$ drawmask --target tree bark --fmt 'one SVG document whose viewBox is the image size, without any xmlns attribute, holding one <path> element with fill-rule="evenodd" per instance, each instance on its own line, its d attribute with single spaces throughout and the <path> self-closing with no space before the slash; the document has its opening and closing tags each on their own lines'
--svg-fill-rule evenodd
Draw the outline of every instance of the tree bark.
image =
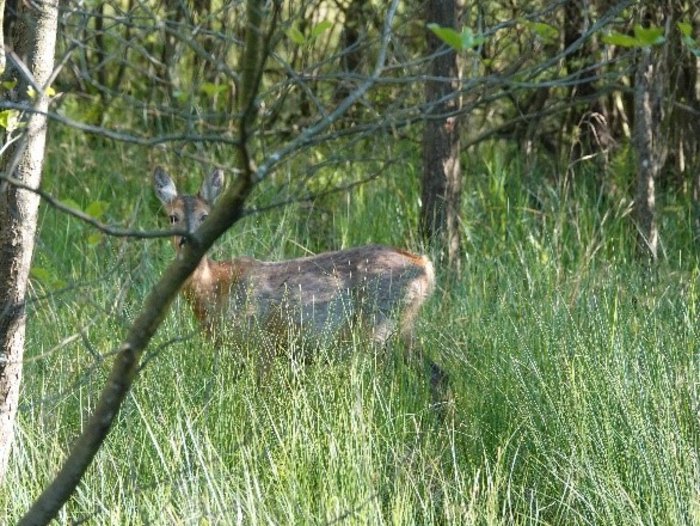
<svg viewBox="0 0 700 526">
<path fill-rule="evenodd" d="M 634 115 L 633 138 L 637 162 L 637 182 L 634 206 L 634 216 L 637 224 L 638 244 L 641 254 L 649 256 L 653 262 L 657 259 L 659 236 L 656 208 L 656 182 L 664 164 L 667 153 L 667 143 L 663 131 L 663 124 L 665 116 L 664 105 L 664 98 L 667 92 L 667 79 L 664 55 L 665 47 L 649 47 L 641 48 L 635 76 L 634 95 Z"/>
<path fill-rule="evenodd" d="M 0 76 L 1 78 L 4 74 L 6 66 L 5 43 L 5 33 L 4 29 L 5 23 L 5 18 L 4 14 L 5 8 L 5 0 L 0 0 Z"/>
<path fill-rule="evenodd" d="M 25 336 L 26 313 L 25 300 L 38 214 L 39 198 L 34 192 L 19 189 L 9 184 L 0 185 L 0 479 L 4 478 L 14 434 L 14 424 L 18 404 Z M 34 4 L 23 4 L 29 6 L 24 13 L 29 23 L 23 25 L 24 31 L 32 32 L 12 39 L 14 44 L 27 42 L 28 67 L 38 88 L 45 88 L 53 71 L 58 13 L 58 0 L 45 0 Z M 40 184 L 44 154 L 47 122 L 48 99 L 41 90 L 34 100 L 26 99 L 27 104 L 33 104 L 33 110 L 28 113 L 24 137 L 15 149 L 10 149 L 2 160 L 2 170 L 32 188 L 38 188 Z M 28 90 L 21 88 L 18 93 L 26 94 Z"/>
<path fill-rule="evenodd" d="M 700 119 L 698 119 L 698 108 L 700 108 L 700 99 L 697 89 L 699 79 L 698 70 L 698 58 L 683 41 L 680 31 L 672 31 L 668 38 L 668 54 L 675 59 L 669 63 L 667 100 L 674 101 L 668 107 L 668 155 L 665 165 L 666 169 L 674 172 L 676 184 L 690 183 L 691 190 L 693 221 L 693 232 L 696 245 L 700 240 Z M 685 4 L 677 0 L 672 3 L 672 27 L 677 27 L 677 22 L 686 20 Z M 698 14 L 690 19 L 694 20 L 694 27 L 698 27 Z"/>
<path fill-rule="evenodd" d="M 459 123 L 456 113 L 459 108 L 459 99 L 457 92 L 459 79 L 456 53 L 451 49 L 444 49 L 440 40 L 428 31 L 428 51 L 432 57 L 430 69 L 430 80 L 426 81 L 425 94 L 426 104 L 430 109 L 423 136 L 422 206 L 420 227 L 423 236 L 439 254 L 438 259 L 447 260 L 447 264 L 455 271 L 459 269 L 460 242 L 459 223 L 462 184 L 459 154 L 460 150 Z M 426 20 L 444 27 L 456 27 L 456 0 L 427 0 Z"/>
<path fill-rule="evenodd" d="M 352 89 L 354 78 L 360 71 L 363 58 L 363 52 L 361 48 L 361 41 L 367 20 L 371 17 L 371 13 L 366 12 L 372 10 L 372 5 L 364 0 L 351 0 L 346 6 L 341 6 L 344 20 L 339 40 L 339 62 L 340 70 L 345 76 L 336 89 L 335 100 L 339 101 L 348 96 Z"/>
</svg>

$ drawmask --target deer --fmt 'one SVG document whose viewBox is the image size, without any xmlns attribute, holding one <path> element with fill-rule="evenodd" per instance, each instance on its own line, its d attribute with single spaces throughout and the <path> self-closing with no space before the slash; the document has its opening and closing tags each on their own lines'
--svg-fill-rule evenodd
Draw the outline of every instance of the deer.
<svg viewBox="0 0 700 526">
<path fill-rule="evenodd" d="M 415 324 L 419 312 L 436 288 L 435 270 L 429 258 L 405 250 L 374 244 L 281 261 L 264 261 L 243 255 L 226 261 L 214 261 L 205 255 L 183 286 L 181 292 L 206 334 L 211 337 L 222 327 L 242 329 L 256 327 L 276 338 L 276 342 L 285 341 L 285 334 L 292 333 L 315 345 L 324 345 L 356 326 L 366 334 L 370 341 L 383 346 L 396 336 L 409 352 L 416 347 Z M 217 168 L 203 179 L 196 195 L 181 194 L 169 174 L 159 166 L 153 171 L 153 188 L 172 226 L 192 234 L 206 219 L 224 185 L 224 172 Z M 446 376 L 437 365 L 430 361 L 431 386 L 444 382 Z M 171 240 L 178 258 L 187 244 L 187 236 L 173 236 Z"/>
</svg>

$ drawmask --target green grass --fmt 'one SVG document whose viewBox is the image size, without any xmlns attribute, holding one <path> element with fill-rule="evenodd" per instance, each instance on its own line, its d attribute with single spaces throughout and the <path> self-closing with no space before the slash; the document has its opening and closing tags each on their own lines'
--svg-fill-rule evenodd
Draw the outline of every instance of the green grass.
<svg viewBox="0 0 700 526">
<path fill-rule="evenodd" d="M 433 408 L 426 378 L 394 352 L 377 353 L 358 342 L 324 350 L 324 356 L 304 366 L 280 357 L 261 385 L 253 363 L 257 350 L 254 343 L 214 348 L 198 336 L 185 302 L 177 302 L 152 344 L 145 366 L 108 439 L 74 497 L 59 516 L 62 523 L 129 524 L 700 524 L 700 357 L 697 328 L 699 265 L 689 242 L 687 207 L 679 197 L 663 204 L 666 257 L 653 271 L 635 261 L 628 206 L 586 183 L 564 191 L 548 182 L 521 177 L 518 164 L 486 151 L 484 161 L 465 165 L 464 229 L 467 253 L 460 276 L 441 275 L 439 291 L 424 313 L 419 330 L 424 348 L 450 372 L 453 399 L 447 408 Z M 110 355 L 173 251 L 165 240 L 136 242 L 95 236 L 85 225 L 44 208 L 35 267 L 45 270 L 34 279 L 17 441 L 6 482 L 0 491 L 0 523 L 14 522 L 59 467 L 69 445 L 93 407 L 110 365 Z M 292 206 L 245 218 L 213 251 L 217 257 L 238 253 L 273 259 L 375 241 L 417 248 L 418 159 L 390 170 L 370 185 L 319 200 L 312 206 Z M 47 171 L 47 189 L 86 208 L 96 202 L 109 203 L 101 218 L 144 228 L 155 228 L 157 205 L 146 182 L 149 162 L 138 153 L 97 148 L 87 157 L 84 144 L 53 148 Z M 261 187 L 253 202 L 262 206 L 279 195 Z M 199 175 L 186 182 L 194 190 Z"/>
</svg>

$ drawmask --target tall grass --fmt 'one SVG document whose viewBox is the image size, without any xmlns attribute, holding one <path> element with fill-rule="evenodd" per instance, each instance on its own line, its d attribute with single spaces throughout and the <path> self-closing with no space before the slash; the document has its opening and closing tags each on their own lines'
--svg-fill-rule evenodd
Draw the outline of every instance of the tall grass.
<svg viewBox="0 0 700 526">
<path fill-rule="evenodd" d="M 119 524 L 687 524 L 700 523 L 700 355 L 697 342 L 698 264 L 688 241 L 686 205 L 679 199 L 664 203 L 666 258 L 653 270 L 636 262 L 627 203 L 602 192 L 593 181 L 564 188 L 545 177 L 521 176 L 519 165 L 494 151 L 468 166 L 463 224 L 467 253 L 460 276 L 441 275 L 441 287 L 423 315 L 419 333 L 425 350 L 451 373 L 451 398 L 445 407 L 434 407 L 425 376 L 405 363 L 398 350 L 379 352 L 359 343 L 339 343 L 306 365 L 281 356 L 262 380 L 250 363 L 260 348 L 252 341 L 215 348 L 198 336 L 186 304 L 175 305 L 147 356 L 147 361 L 109 439 L 60 519 L 62 523 Z M 13 523 L 52 476 L 95 403 L 110 363 L 110 355 L 147 291 L 173 253 L 165 240 L 137 242 L 106 238 L 49 209 L 43 211 L 35 274 L 18 436 L 7 480 L 0 492 L 0 523 Z M 372 241 L 417 247 L 418 177 L 408 162 L 347 193 L 328 195 L 311 206 L 291 206 L 248 217 L 214 251 L 215 255 L 240 254 L 277 258 Z M 97 147 L 90 156 L 70 154 L 86 145 L 52 150 L 46 184 L 51 191 L 110 220 L 154 228 L 157 207 L 146 184 L 145 159 Z M 255 198 L 261 206 L 270 198 L 263 187 Z"/>
</svg>

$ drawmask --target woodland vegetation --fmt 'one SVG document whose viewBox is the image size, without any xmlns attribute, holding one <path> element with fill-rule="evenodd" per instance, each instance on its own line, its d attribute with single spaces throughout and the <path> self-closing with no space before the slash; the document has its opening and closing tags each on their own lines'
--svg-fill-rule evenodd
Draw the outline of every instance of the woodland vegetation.
<svg viewBox="0 0 700 526">
<path fill-rule="evenodd" d="M 697 335 L 700 220 L 700 3 L 696 0 L 425 0 L 418 2 L 358 0 L 40 0 L 0 0 L 0 378 L 0 523 L 171 524 L 293 524 L 690 524 L 700 522 L 700 355 Z M 420 318 L 421 348 L 450 375 L 450 396 L 436 404 L 425 376 L 405 364 L 400 348 L 377 352 L 357 337 L 322 350 L 315 359 L 299 364 L 292 355 L 277 358 L 263 385 L 251 364 L 261 352 L 260 343 L 236 339 L 217 346 L 202 338 L 177 290 L 207 250 L 220 260 L 236 255 L 282 259 L 375 242 L 425 251 L 438 268 L 438 291 Z M 184 258 L 175 261 L 149 180 L 154 166 L 165 166 L 191 192 L 212 168 L 223 168 L 230 183 Z"/>
</svg>

